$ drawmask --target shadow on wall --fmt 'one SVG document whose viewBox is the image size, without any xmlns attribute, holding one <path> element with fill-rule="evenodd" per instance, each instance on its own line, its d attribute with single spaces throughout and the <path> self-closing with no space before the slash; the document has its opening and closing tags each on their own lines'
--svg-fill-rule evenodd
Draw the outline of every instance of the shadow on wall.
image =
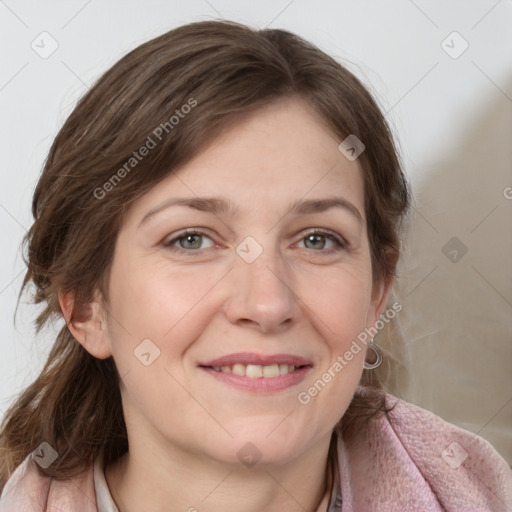
<svg viewBox="0 0 512 512">
<path fill-rule="evenodd" d="M 512 465 L 512 174 L 512 79 L 502 86 L 503 92 L 489 82 L 490 95 L 462 138 L 463 143 L 450 154 L 422 170 L 426 180 L 415 188 L 412 221 L 404 245 L 404 259 L 399 265 L 396 292 L 404 307 L 400 317 L 404 326 L 411 376 L 410 386 L 401 394 L 403 398 L 432 411 L 448 421 L 477 434 L 491 442 L 498 452 Z"/>
</svg>

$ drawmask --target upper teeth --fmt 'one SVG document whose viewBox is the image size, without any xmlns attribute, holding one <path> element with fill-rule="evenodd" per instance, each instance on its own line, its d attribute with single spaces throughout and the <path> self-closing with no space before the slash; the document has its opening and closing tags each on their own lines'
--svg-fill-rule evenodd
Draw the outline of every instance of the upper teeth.
<svg viewBox="0 0 512 512">
<path fill-rule="evenodd" d="M 293 365 L 282 364 L 264 365 L 266 366 L 251 364 L 246 365 L 244 364 L 235 364 L 231 366 L 214 366 L 213 369 L 217 371 L 221 371 L 225 373 L 231 373 L 240 376 L 245 376 L 251 378 L 258 378 L 262 377 L 269 378 L 276 377 L 280 375 L 285 375 L 292 372 L 297 368 Z"/>
</svg>

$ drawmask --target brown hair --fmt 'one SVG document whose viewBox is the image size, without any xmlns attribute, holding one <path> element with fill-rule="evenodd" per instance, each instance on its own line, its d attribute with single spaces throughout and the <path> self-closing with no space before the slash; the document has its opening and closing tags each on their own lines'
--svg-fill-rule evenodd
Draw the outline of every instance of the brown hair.
<svg viewBox="0 0 512 512">
<path fill-rule="evenodd" d="M 363 172 L 367 226 L 374 282 L 394 275 L 396 261 L 388 250 L 399 252 L 399 229 L 409 205 L 409 188 L 401 169 L 390 130 L 373 97 L 351 72 L 314 46 L 288 31 L 274 29 L 256 30 L 230 21 L 205 21 L 178 27 L 134 49 L 110 68 L 80 100 L 56 136 L 35 189 L 32 205 L 34 222 L 23 241 L 27 268 L 20 295 L 31 280 L 35 286 L 34 303 L 46 305 L 35 321 L 37 334 L 48 321 L 63 318 L 58 299 L 57 290 L 74 293 L 73 320 L 80 305 L 92 301 L 95 290 L 100 290 L 108 313 L 107 284 L 117 235 L 127 208 L 148 190 L 200 152 L 220 134 L 250 112 L 283 96 L 297 95 L 306 100 L 341 141 L 353 133 L 367 146 L 358 160 Z M 117 370 L 112 357 L 100 360 L 90 355 L 63 324 L 40 375 L 12 404 L 3 420 L 0 435 L 0 490 L 23 459 L 45 441 L 58 452 L 58 459 L 46 469 L 37 466 L 40 473 L 58 479 L 70 478 L 80 472 L 93 456 L 102 456 L 106 464 L 116 459 L 128 449 Z M 364 372 L 361 384 L 370 387 L 364 396 L 356 394 L 338 426 L 346 437 L 358 430 L 362 423 L 387 411 L 379 380 L 369 372 Z M 162 138 L 143 160 L 131 161 L 134 152 L 156 137 L 155 130 Z"/>
</svg>

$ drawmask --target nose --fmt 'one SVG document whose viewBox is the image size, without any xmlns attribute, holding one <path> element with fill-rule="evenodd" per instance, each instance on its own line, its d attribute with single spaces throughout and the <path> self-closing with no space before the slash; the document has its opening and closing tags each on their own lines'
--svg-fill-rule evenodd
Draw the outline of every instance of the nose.
<svg viewBox="0 0 512 512">
<path fill-rule="evenodd" d="M 230 273 L 230 294 L 225 306 L 225 310 L 227 317 L 231 323 L 255 329 L 263 333 L 276 333 L 290 328 L 299 315 L 299 309 L 298 298 L 294 290 L 293 276 L 279 252 L 266 249 L 255 260 L 250 263 L 241 256 L 236 256 L 233 270 Z"/>
</svg>

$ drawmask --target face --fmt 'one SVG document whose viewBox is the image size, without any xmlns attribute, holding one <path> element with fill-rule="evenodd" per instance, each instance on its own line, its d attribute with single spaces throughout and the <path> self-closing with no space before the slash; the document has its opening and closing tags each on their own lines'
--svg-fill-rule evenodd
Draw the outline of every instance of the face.
<svg viewBox="0 0 512 512">
<path fill-rule="evenodd" d="M 311 449 L 329 434 L 348 406 L 362 374 L 365 346 L 337 372 L 332 368 L 365 328 L 373 325 L 382 311 L 388 288 L 373 285 L 364 206 L 363 179 L 357 161 L 349 161 L 338 149 L 339 143 L 302 99 L 286 98 L 260 110 L 229 131 L 187 165 L 166 178 L 130 207 L 117 240 L 109 285 L 110 313 L 98 344 L 87 349 L 112 354 L 121 377 L 121 391 L 131 445 L 141 438 L 153 446 L 236 464 L 244 454 L 261 457 L 260 464 L 282 464 Z M 325 208 L 311 201 L 339 200 Z M 323 376 L 324 385 L 307 392 Z M 216 202 L 198 200 L 216 198 Z"/>
</svg>

